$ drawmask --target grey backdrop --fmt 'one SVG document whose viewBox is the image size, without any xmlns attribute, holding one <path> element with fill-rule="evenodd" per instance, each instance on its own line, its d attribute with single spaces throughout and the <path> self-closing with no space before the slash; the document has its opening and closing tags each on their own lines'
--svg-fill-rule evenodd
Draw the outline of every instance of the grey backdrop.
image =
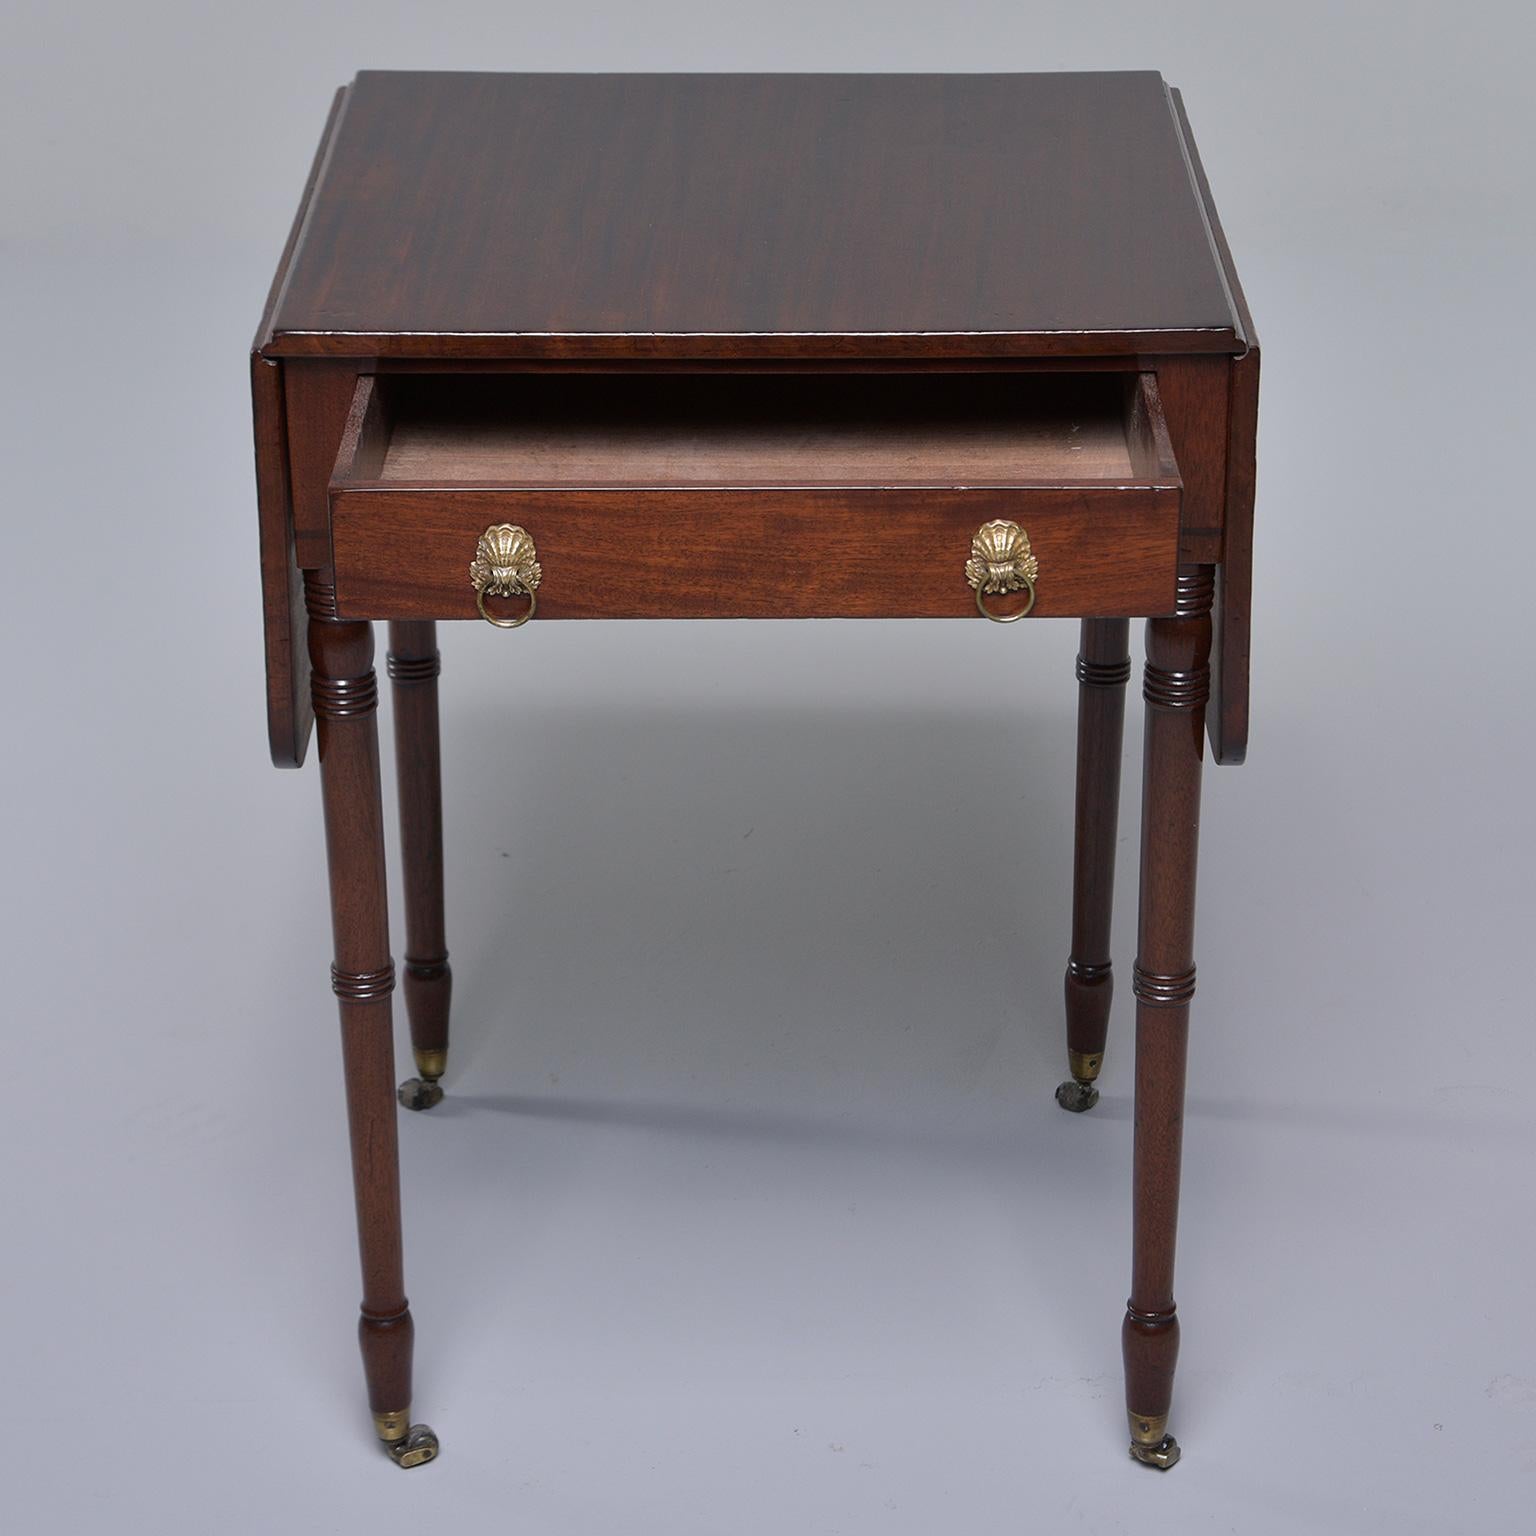
<svg viewBox="0 0 1536 1536">
<path fill-rule="evenodd" d="M 563 4 L 12 4 L 0 84 L 4 169 L 5 789 L 4 1440 L 9 1528 L 21 1532 L 507 1531 L 565 1533 L 1172 1531 L 1436 1533 L 1514 1529 L 1536 1495 L 1531 944 L 1531 315 L 1530 8 L 1495 4 Z M 372 1446 L 353 1337 L 356 1279 L 315 778 L 266 766 L 245 351 L 333 88 L 360 66 L 549 69 L 1160 69 L 1183 89 L 1265 345 L 1251 761 L 1208 773 L 1182 1249 L 1181 1467 L 1162 1479 L 1124 1457 L 1117 1345 L 1128 1253 L 1129 1006 L 1122 989 L 1099 1110 L 1078 1120 L 1056 1110 L 1070 841 L 1074 626 L 831 624 L 459 628 L 446 635 L 443 688 L 456 1041 L 445 1107 L 402 1122 L 419 1409 L 444 1437 L 436 1467 L 402 1476 Z M 1134 947 L 1135 794 L 1127 794 L 1116 946 L 1123 976 Z M 1125 751 L 1134 786 L 1141 724 L 1133 708 Z"/>
</svg>

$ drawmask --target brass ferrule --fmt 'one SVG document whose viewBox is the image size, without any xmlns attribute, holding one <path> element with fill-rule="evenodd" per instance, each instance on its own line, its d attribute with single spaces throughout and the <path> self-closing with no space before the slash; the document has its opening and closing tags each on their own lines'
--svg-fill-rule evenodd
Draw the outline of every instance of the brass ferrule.
<svg viewBox="0 0 1536 1536">
<path fill-rule="evenodd" d="M 1082 1083 L 1090 1083 L 1096 1080 L 1101 1071 L 1103 1060 L 1103 1052 L 1087 1053 L 1068 1050 L 1069 1068 L 1074 1079 Z"/>
<path fill-rule="evenodd" d="M 409 1409 L 372 1414 L 378 1437 L 387 1444 L 404 1439 L 410 1428 Z"/>
<path fill-rule="evenodd" d="M 1151 1416 L 1129 1413 L 1131 1437 L 1129 1449 L 1130 1456 L 1139 1463 L 1165 1472 L 1177 1464 L 1181 1457 L 1181 1449 L 1176 1441 L 1166 1433 L 1167 1415 Z"/>
<path fill-rule="evenodd" d="M 447 1054 L 446 1049 L 418 1050 L 413 1052 L 419 1076 L 425 1080 L 434 1082 L 445 1073 Z"/>
</svg>

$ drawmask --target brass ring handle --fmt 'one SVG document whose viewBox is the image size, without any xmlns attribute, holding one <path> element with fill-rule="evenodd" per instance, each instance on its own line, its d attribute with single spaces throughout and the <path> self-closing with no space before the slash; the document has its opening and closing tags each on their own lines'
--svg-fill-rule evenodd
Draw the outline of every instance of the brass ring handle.
<svg viewBox="0 0 1536 1536">
<path fill-rule="evenodd" d="M 1028 600 L 1022 608 L 1010 613 L 994 613 L 987 608 L 984 589 L 978 587 L 975 594 L 976 606 L 982 615 L 993 622 L 1001 624 L 1009 624 L 1024 618 L 1030 613 L 1035 603 L 1036 597 L 1034 582 L 1026 576 L 1023 580 L 1023 588 L 1028 594 Z"/>
<path fill-rule="evenodd" d="M 529 605 L 524 612 L 514 617 L 504 618 L 494 616 L 486 610 L 485 601 L 487 594 L 486 590 L 479 590 L 477 594 L 477 608 L 481 617 L 493 626 L 504 629 L 514 629 L 525 624 L 534 617 L 537 605 L 536 591 L 532 590 L 528 591 Z"/>
<path fill-rule="evenodd" d="M 478 539 L 475 556 L 469 567 L 470 579 L 476 594 L 477 609 L 481 617 L 493 626 L 504 629 L 517 629 L 534 617 L 537 605 L 536 591 L 542 580 L 542 572 L 533 538 L 521 526 L 508 524 L 489 526 Z M 487 596 L 505 597 L 526 596 L 529 600 L 527 611 L 513 618 L 497 618 L 486 610 Z"/>
<path fill-rule="evenodd" d="M 974 591 L 976 605 L 982 616 L 996 623 L 1013 623 L 1029 614 L 1035 606 L 1039 563 L 1031 548 L 1027 533 L 1019 524 L 1006 520 L 994 520 L 983 525 L 973 537 L 964 576 Z M 1007 614 L 990 611 L 985 602 L 986 595 L 1021 591 L 1027 592 L 1027 603 L 1017 611 Z"/>
</svg>

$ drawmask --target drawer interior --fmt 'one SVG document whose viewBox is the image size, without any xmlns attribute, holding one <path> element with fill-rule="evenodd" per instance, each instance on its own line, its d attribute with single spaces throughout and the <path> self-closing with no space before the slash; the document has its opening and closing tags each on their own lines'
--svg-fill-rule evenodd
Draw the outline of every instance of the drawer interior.
<svg viewBox="0 0 1536 1536">
<path fill-rule="evenodd" d="M 1150 375 L 1104 373 L 996 374 L 697 375 L 385 375 L 362 382 L 337 469 L 339 483 L 532 487 L 1002 487 L 1026 485 L 1175 485 L 1179 482 Z"/>
</svg>

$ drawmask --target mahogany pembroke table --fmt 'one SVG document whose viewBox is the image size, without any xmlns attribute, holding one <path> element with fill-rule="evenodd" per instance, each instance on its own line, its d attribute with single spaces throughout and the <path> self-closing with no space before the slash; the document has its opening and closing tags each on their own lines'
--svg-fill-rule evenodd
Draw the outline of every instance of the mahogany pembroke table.
<svg viewBox="0 0 1536 1536">
<path fill-rule="evenodd" d="M 401 1466 L 432 1460 L 438 1440 L 410 1419 L 413 1323 L 404 1292 L 373 621 L 388 621 L 405 890 L 404 990 L 417 1073 L 397 1098 L 418 1111 L 442 1099 L 451 983 L 444 926 L 436 623 L 622 618 L 884 618 L 996 620 L 1003 650 L 1047 617 L 1081 620 L 1075 868 L 1065 1007 L 1070 1078 L 1056 1092 L 1066 1110 L 1093 1106 L 1111 1002 L 1110 912 L 1130 617 L 1145 618 L 1145 735 L 1136 1008 L 1133 1263 L 1122 1341 L 1132 1456 L 1166 1469 L 1180 1454 L 1167 1428 L 1179 1334 L 1173 1284 L 1203 740 L 1218 762 L 1241 762 L 1247 738 L 1250 567 L 1259 350 L 1179 96 L 1156 73 L 910 76 L 536 75 L 366 72 L 337 93 L 253 349 L 252 374 L 271 752 L 278 765 L 299 766 L 316 723 L 363 1282 L 360 1335 L 376 1433 Z"/>
</svg>

